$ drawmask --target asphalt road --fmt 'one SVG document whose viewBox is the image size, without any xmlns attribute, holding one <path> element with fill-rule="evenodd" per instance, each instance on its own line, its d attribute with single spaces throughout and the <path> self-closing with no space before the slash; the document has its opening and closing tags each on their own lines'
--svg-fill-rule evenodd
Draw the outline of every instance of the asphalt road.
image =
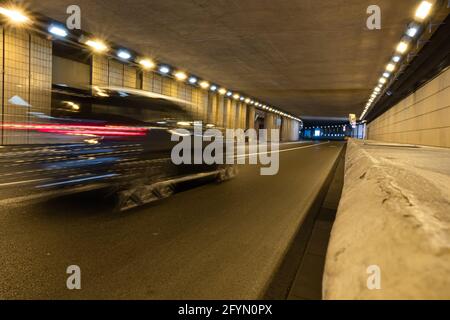
<svg viewBox="0 0 450 320">
<path fill-rule="evenodd" d="M 0 298 L 75 299 L 252 299 L 260 297 L 281 260 L 289 243 L 303 218 L 303 213 L 327 175 L 342 147 L 342 143 L 331 142 L 316 145 L 300 144 L 284 144 L 280 153 L 280 170 L 276 176 L 261 176 L 258 165 L 241 165 L 238 177 L 222 184 L 209 183 L 185 190 L 165 200 L 121 214 L 111 212 L 111 205 L 94 193 L 67 197 L 33 204 L 3 205 L 0 211 Z M 66 268 L 70 265 L 78 265 L 81 269 L 81 290 L 68 290 Z"/>
</svg>

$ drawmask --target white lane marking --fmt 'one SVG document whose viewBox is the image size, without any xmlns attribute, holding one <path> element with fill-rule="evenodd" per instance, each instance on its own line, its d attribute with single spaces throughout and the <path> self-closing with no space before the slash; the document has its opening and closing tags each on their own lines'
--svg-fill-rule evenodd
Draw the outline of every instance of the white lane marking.
<svg viewBox="0 0 450 320">
<path fill-rule="evenodd" d="M 25 184 L 33 182 L 42 181 L 42 180 L 46 180 L 45 178 L 42 178 L 40 179 L 29 180 L 19 181 L 5 183 L 1 183 L 0 186 L 0 187 L 16 185 L 21 184 Z"/>
<path fill-rule="evenodd" d="M 278 153 L 296 150 L 301 149 L 308 148 L 321 145 L 330 143 L 330 141 L 326 141 L 328 142 L 323 142 L 321 143 L 304 146 L 297 147 L 285 149 L 277 150 L 273 151 L 269 151 L 254 153 L 243 155 L 236 155 L 235 158 L 241 157 L 245 157 L 253 155 L 257 155 L 271 153 Z"/>
<path fill-rule="evenodd" d="M 289 142 L 281 142 L 280 145 L 284 145 L 297 144 L 302 144 L 309 143 L 312 141 L 293 141 Z"/>
</svg>

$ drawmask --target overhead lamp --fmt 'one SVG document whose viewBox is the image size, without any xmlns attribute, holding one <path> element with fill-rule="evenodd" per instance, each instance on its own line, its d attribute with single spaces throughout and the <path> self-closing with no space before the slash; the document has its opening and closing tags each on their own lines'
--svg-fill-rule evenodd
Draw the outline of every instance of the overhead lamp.
<svg viewBox="0 0 450 320">
<path fill-rule="evenodd" d="M 388 78 L 390 77 L 390 73 L 386 72 L 384 72 L 383 75 L 383 77 Z"/>
<path fill-rule="evenodd" d="M 196 77 L 190 76 L 192 77 L 189 77 L 188 81 L 190 84 L 194 84 L 198 82 L 196 81 L 198 81 Z"/>
<path fill-rule="evenodd" d="M 244 101 L 245 98 L 244 97 L 240 97 L 240 101 Z"/>
<path fill-rule="evenodd" d="M 393 72 L 395 69 L 395 64 L 391 63 L 389 63 L 386 67 L 386 71 L 391 72 Z"/>
<path fill-rule="evenodd" d="M 399 62 L 401 58 L 401 57 L 397 55 L 398 56 L 395 56 L 391 59 L 395 62 Z"/>
<path fill-rule="evenodd" d="M 67 30 L 63 27 L 58 25 L 53 25 L 53 24 L 49 26 L 48 31 L 52 34 L 59 37 L 66 37 L 68 34 Z"/>
<path fill-rule="evenodd" d="M 245 99 L 245 103 L 249 104 L 251 100 L 252 99 L 249 98 Z"/>
<path fill-rule="evenodd" d="M 187 76 L 186 73 L 185 73 L 181 71 L 177 71 L 174 75 L 176 79 L 182 81 L 186 80 Z"/>
<path fill-rule="evenodd" d="M 230 97 L 230 95 L 231 97 L 233 93 L 230 91 L 229 90 L 226 94 L 226 96 Z"/>
<path fill-rule="evenodd" d="M 420 20 L 424 20 L 430 13 L 433 5 L 431 2 L 427 1 L 422 1 L 419 6 L 416 10 L 415 15 L 416 18 Z"/>
<path fill-rule="evenodd" d="M 406 33 L 406 35 L 410 37 L 410 38 L 414 38 L 419 30 L 419 26 L 418 25 L 414 23 L 410 23 L 408 26 Z"/>
<path fill-rule="evenodd" d="M 90 39 L 85 42 L 85 44 L 90 47 L 95 51 L 98 52 L 103 52 L 108 50 L 108 48 L 105 43 L 100 40 Z"/>
<path fill-rule="evenodd" d="M 170 72 L 170 68 L 167 66 L 160 66 L 159 71 L 160 73 L 164 74 L 168 74 Z"/>
<path fill-rule="evenodd" d="M 396 50 L 397 52 L 401 53 L 405 53 L 407 51 L 408 47 L 408 43 L 405 41 L 403 40 L 397 45 Z"/>
<path fill-rule="evenodd" d="M 234 94 L 233 97 L 236 101 L 237 100 L 240 98 L 240 95 L 238 94 Z"/>
<path fill-rule="evenodd" d="M 131 58 L 131 54 L 127 51 L 125 50 L 119 50 L 117 53 L 117 55 L 120 59 L 127 60 Z"/>
<path fill-rule="evenodd" d="M 385 84 L 387 80 L 385 79 L 387 78 L 382 77 L 379 79 L 379 83 L 381 84 Z"/>
<path fill-rule="evenodd" d="M 16 8 L 10 8 L 0 7 L 0 14 L 6 17 L 13 23 L 17 24 L 21 24 L 29 22 L 30 20 L 20 9 Z"/>
<path fill-rule="evenodd" d="M 382 90 L 378 87 L 377 87 L 373 90 L 376 92 L 380 92 Z"/>
<path fill-rule="evenodd" d="M 227 91 L 225 88 L 220 88 L 218 92 L 220 93 L 218 94 L 225 95 Z"/>
<path fill-rule="evenodd" d="M 148 59 L 141 59 L 139 62 L 139 63 L 143 68 L 148 70 L 154 68 L 155 64 L 152 60 Z"/>
<path fill-rule="evenodd" d="M 204 89 L 208 89 L 210 86 L 209 82 L 205 81 L 201 81 L 200 83 L 200 87 Z"/>
<path fill-rule="evenodd" d="M 217 90 L 217 86 L 215 85 L 211 85 L 210 88 L 211 91 L 216 91 Z"/>
</svg>

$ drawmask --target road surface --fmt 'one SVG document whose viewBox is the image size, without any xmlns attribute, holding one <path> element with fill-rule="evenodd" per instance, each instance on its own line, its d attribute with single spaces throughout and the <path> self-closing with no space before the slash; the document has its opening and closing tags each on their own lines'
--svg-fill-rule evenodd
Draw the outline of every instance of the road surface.
<svg viewBox="0 0 450 320">
<path fill-rule="evenodd" d="M 209 183 L 190 188 L 162 201 L 124 213 L 112 213 L 110 204 L 95 193 L 73 196 L 30 204 L 3 204 L 0 213 L 0 298 L 79 299 L 253 299 L 261 296 L 284 254 L 290 241 L 301 222 L 306 208 L 323 182 L 343 146 L 341 142 L 323 142 L 312 145 L 308 143 L 283 145 L 280 154 L 280 170 L 276 176 L 261 176 L 257 165 L 241 165 L 238 177 L 222 184 Z M 67 275 L 66 270 L 71 264 L 81 267 L 81 290 L 68 290 L 66 286 Z"/>
</svg>

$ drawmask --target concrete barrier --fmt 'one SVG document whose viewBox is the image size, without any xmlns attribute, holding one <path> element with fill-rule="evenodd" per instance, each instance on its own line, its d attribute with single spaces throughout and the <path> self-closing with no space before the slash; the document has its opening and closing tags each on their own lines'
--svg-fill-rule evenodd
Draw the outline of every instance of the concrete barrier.
<svg viewBox="0 0 450 320">
<path fill-rule="evenodd" d="M 330 241 L 327 253 L 323 284 L 323 299 L 450 299 L 450 149 L 390 144 L 365 141 L 350 140 L 347 149 L 344 187 Z"/>
</svg>

